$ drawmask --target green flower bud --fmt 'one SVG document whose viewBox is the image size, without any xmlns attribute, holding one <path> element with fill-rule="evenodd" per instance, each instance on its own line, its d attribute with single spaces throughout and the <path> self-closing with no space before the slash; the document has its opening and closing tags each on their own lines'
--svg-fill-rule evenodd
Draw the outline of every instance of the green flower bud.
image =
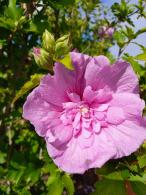
<svg viewBox="0 0 146 195">
<path fill-rule="evenodd" d="M 69 35 L 64 35 L 63 37 L 59 38 L 56 42 L 55 50 L 55 54 L 56 58 L 60 58 L 60 57 L 65 55 L 69 52 L 70 48 L 69 43 Z"/>
<path fill-rule="evenodd" d="M 42 44 L 43 48 L 47 50 L 48 52 L 53 53 L 55 45 L 55 41 L 54 36 L 48 31 L 46 29 L 42 36 Z"/>
<path fill-rule="evenodd" d="M 53 62 L 53 60 L 50 54 L 42 48 L 35 48 L 34 46 L 33 50 L 33 54 L 36 64 L 42 67 L 42 68 L 52 70 Z"/>
</svg>

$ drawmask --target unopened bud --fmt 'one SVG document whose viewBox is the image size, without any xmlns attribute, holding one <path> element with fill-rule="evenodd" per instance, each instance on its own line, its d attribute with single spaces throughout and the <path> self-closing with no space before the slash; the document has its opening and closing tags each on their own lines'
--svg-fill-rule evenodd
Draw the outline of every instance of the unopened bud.
<svg viewBox="0 0 146 195">
<path fill-rule="evenodd" d="M 70 48 L 69 43 L 69 36 L 67 35 L 62 36 L 64 37 L 59 38 L 56 42 L 55 50 L 55 54 L 57 58 L 65 55 L 69 52 Z"/>
<path fill-rule="evenodd" d="M 47 50 L 48 52 L 53 53 L 55 46 L 55 41 L 54 36 L 48 31 L 46 29 L 42 36 L 42 44 L 43 48 Z"/>
<path fill-rule="evenodd" d="M 45 69 L 52 69 L 50 68 L 51 66 L 52 68 L 53 60 L 49 53 L 43 49 L 42 48 L 38 48 L 34 47 L 33 50 L 33 54 L 36 64 L 40 66 Z"/>
</svg>

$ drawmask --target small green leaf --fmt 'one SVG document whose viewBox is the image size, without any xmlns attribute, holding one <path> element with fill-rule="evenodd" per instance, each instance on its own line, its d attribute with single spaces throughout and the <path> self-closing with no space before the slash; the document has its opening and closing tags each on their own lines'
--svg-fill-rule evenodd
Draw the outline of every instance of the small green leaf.
<svg viewBox="0 0 146 195">
<path fill-rule="evenodd" d="M 73 181 L 69 175 L 66 174 L 62 176 L 62 180 L 65 188 L 67 189 L 68 195 L 73 195 L 75 190 L 74 187 Z"/>
<path fill-rule="evenodd" d="M 105 178 L 113 180 L 123 180 L 123 178 L 120 171 L 116 171 L 114 172 L 107 174 L 109 175 L 104 175 Z"/>
<path fill-rule="evenodd" d="M 146 155 L 142 155 L 144 156 L 138 156 L 138 163 L 140 168 L 142 168 L 146 166 Z"/>
<path fill-rule="evenodd" d="M 61 63 L 67 68 L 70 70 L 74 70 L 74 67 L 73 67 L 70 54 L 65 55 L 62 59 L 57 59 L 56 61 Z"/>
<path fill-rule="evenodd" d="M 39 74 L 35 74 L 33 75 L 32 75 L 30 80 L 26 82 L 23 86 L 17 93 L 12 102 L 13 105 L 20 97 L 21 97 L 29 91 L 38 85 L 39 85 L 40 81 L 40 79 L 45 75 Z"/>
<path fill-rule="evenodd" d="M 62 195 L 63 189 L 62 180 L 61 182 L 60 178 L 57 179 L 50 185 L 48 189 L 48 193 L 46 194 L 51 195 Z"/>
<path fill-rule="evenodd" d="M 6 158 L 6 153 L 4 153 L 0 152 L 0 164 L 3 164 L 5 162 Z"/>
<path fill-rule="evenodd" d="M 125 186 L 123 181 L 118 181 L 105 179 L 100 181 L 99 180 L 96 184 L 96 187 L 95 192 L 92 193 L 92 195 L 126 195 L 126 191 Z"/>
<path fill-rule="evenodd" d="M 136 60 L 146 61 L 146 50 L 145 52 L 136 56 L 135 57 Z"/>
<path fill-rule="evenodd" d="M 138 60 L 137 62 L 133 56 L 129 56 L 126 52 L 125 55 L 123 58 L 125 60 L 129 62 L 133 68 L 135 72 L 139 74 L 140 76 L 143 72 L 143 66 L 142 68 L 141 64 L 138 63 Z"/>
<path fill-rule="evenodd" d="M 7 17 L 12 19 L 16 21 L 22 16 L 22 9 L 16 5 L 16 0 L 9 0 L 9 2 L 8 6 L 5 10 L 5 14 Z"/>
<path fill-rule="evenodd" d="M 138 175 L 135 175 L 131 174 L 129 180 L 132 182 L 136 182 L 134 181 L 139 182 L 146 184 L 146 174 L 140 175 L 142 176 Z"/>
</svg>

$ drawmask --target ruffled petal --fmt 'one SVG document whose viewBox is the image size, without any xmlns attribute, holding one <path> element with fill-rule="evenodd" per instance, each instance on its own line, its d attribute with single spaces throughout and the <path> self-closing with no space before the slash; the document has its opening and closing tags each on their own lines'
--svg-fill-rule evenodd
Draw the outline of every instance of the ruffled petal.
<svg viewBox="0 0 146 195">
<path fill-rule="evenodd" d="M 57 125 L 53 130 L 50 131 L 49 129 L 47 136 L 48 138 L 48 142 L 50 141 L 52 145 L 54 145 L 57 149 L 59 146 L 59 148 L 63 145 L 67 143 L 72 137 L 73 133 L 72 127 L 70 126 L 64 126 L 63 124 L 59 124 L 61 125 Z M 50 136 L 52 137 L 53 134 L 54 140 L 52 141 L 49 140 Z"/>
<path fill-rule="evenodd" d="M 84 172 L 90 168 L 100 167 L 105 164 L 108 160 L 112 158 L 116 155 L 116 151 L 114 147 L 113 143 L 110 139 L 110 137 L 103 132 L 99 133 L 101 134 L 95 135 L 94 140 L 94 142 L 91 147 L 86 147 L 84 148 L 82 147 L 78 144 L 79 140 L 75 138 L 72 139 L 66 146 L 66 148 L 62 154 L 53 159 L 54 161 L 60 168 L 69 173 L 79 173 L 83 174 Z M 50 155 L 50 150 L 48 145 L 48 151 Z"/>
<path fill-rule="evenodd" d="M 75 92 L 80 95 L 81 95 L 82 92 L 85 85 L 84 78 L 84 73 L 87 65 L 91 58 L 90 56 L 79 53 L 73 52 L 71 52 L 70 55 L 71 55 L 72 63 L 74 67 L 74 69 L 73 71 L 69 70 L 62 65 L 63 64 L 57 63 L 55 64 L 54 73 L 55 71 L 54 77 L 55 81 L 59 87 L 59 91 L 62 92 Z"/>
<path fill-rule="evenodd" d="M 98 56 L 95 56 L 94 59 L 95 63 L 99 65 L 97 66 L 106 66 L 110 65 L 110 62 L 108 58 L 102 55 Z"/>
<path fill-rule="evenodd" d="M 54 72 L 55 72 L 54 76 L 49 75 L 49 74 L 42 79 L 40 84 L 39 87 L 40 92 L 45 100 L 49 103 L 61 107 L 63 102 L 65 102 L 69 101 L 68 93 L 72 92 L 76 93 L 75 92 L 80 95 L 81 95 L 81 91 L 83 90 L 84 83 L 84 79 L 83 77 L 86 66 L 90 59 L 90 57 L 89 56 L 74 52 L 71 53 L 72 62 L 75 68 L 75 70 L 71 71 L 64 67 L 65 66 L 59 63 L 55 63 Z"/>
<path fill-rule="evenodd" d="M 116 151 L 117 149 L 116 156 L 113 158 L 120 158 L 124 156 L 127 156 L 136 151 L 144 141 L 146 138 L 146 122 L 144 122 L 142 118 L 134 121 L 128 121 L 128 120 L 119 125 L 115 126 L 109 126 L 108 129 L 105 129 L 105 132 L 110 135 L 114 145 L 115 145 Z"/>
<path fill-rule="evenodd" d="M 126 118 L 124 114 L 124 112 L 122 108 L 118 107 L 109 107 L 108 111 L 107 112 L 107 122 L 113 124 L 117 125 L 118 124 L 122 123 Z"/>
<path fill-rule="evenodd" d="M 93 89 L 95 90 L 104 88 L 105 86 L 109 87 L 112 91 L 117 92 L 125 92 L 136 93 L 136 95 L 139 91 L 138 84 L 138 79 L 132 68 L 130 64 L 124 61 L 120 60 L 118 61 L 114 64 L 110 66 L 109 65 L 103 66 L 98 66 L 98 62 L 97 65 L 94 59 L 94 62 L 92 59 L 88 65 L 86 70 L 85 77 L 87 85 L 92 86 Z"/>
<path fill-rule="evenodd" d="M 23 107 L 23 118 L 30 121 L 35 127 L 36 132 L 41 136 L 45 136 L 47 132 L 49 123 L 53 120 L 55 125 L 55 117 L 56 119 L 59 115 L 59 113 L 55 111 L 55 108 L 47 102 L 42 99 L 40 94 L 39 92 L 39 88 L 36 88 L 31 92 L 27 98 L 27 99 Z"/>
<path fill-rule="evenodd" d="M 130 93 L 129 93 L 123 92 L 125 93 L 117 93 L 113 95 L 113 98 L 110 103 L 110 106 L 115 107 L 115 106 L 117 107 L 121 107 L 123 109 L 126 119 L 135 117 L 140 116 L 142 116 L 142 112 L 145 106 L 145 102 L 138 96 L 134 94 Z M 118 115 L 118 112 L 117 113 Z"/>
<path fill-rule="evenodd" d="M 103 56 L 99 56 L 92 58 L 88 64 L 86 68 L 85 74 L 84 77 L 86 81 L 86 86 L 91 86 L 93 90 L 96 90 L 97 89 L 98 75 L 102 70 L 105 67 L 109 67 L 109 62 L 108 58 L 107 58 Z"/>
<path fill-rule="evenodd" d="M 117 91 L 118 92 L 129 92 L 138 94 L 139 92 L 138 82 L 138 78 L 134 71 L 133 70 L 130 64 L 127 62 L 121 60 L 117 62 L 112 66 L 112 73 L 114 78 L 113 81 L 114 82 L 116 83 Z"/>
</svg>

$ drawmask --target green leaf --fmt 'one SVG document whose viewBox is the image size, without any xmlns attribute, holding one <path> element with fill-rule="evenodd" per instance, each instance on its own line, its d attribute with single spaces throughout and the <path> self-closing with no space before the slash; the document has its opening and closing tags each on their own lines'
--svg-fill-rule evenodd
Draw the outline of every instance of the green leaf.
<svg viewBox="0 0 146 195">
<path fill-rule="evenodd" d="M 127 61 L 131 64 L 132 68 L 133 66 L 134 71 L 140 75 L 143 73 L 143 66 L 142 68 L 141 64 L 138 63 L 133 56 L 130 56 L 126 53 L 124 57 L 122 58 Z"/>
<path fill-rule="evenodd" d="M 105 178 L 113 180 L 123 180 L 123 178 L 120 171 L 116 171 L 114 172 L 107 174 L 109 175 L 104 175 L 104 179 Z"/>
<path fill-rule="evenodd" d="M 73 5 L 75 2 L 75 0 L 49 0 L 49 3 L 54 6 L 58 8 L 63 8 L 65 6 Z"/>
<path fill-rule="evenodd" d="M 29 189 L 23 188 L 21 192 L 21 195 L 31 195 L 31 193 L 27 190 Z"/>
<path fill-rule="evenodd" d="M 16 22 L 22 15 L 22 9 L 20 7 L 16 6 L 16 0 L 9 0 L 9 2 L 8 6 L 5 10 L 5 15 L 10 18 L 15 20 Z"/>
<path fill-rule="evenodd" d="M 49 189 L 50 185 L 51 185 L 55 182 L 57 181 L 55 180 L 59 179 L 55 176 L 57 175 L 50 175 L 48 178 L 47 183 L 46 184 Z"/>
<path fill-rule="evenodd" d="M 63 189 L 62 181 L 58 178 L 58 179 L 53 182 L 49 187 L 48 189 L 48 193 L 46 194 L 51 195 L 62 195 Z"/>
<path fill-rule="evenodd" d="M 39 85 L 40 81 L 40 79 L 45 75 L 39 74 L 35 74 L 33 75 L 32 75 L 30 80 L 26 82 L 23 86 L 17 93 L 12 102 L 13 105 L 20 97 L 21 97 L 29 91 L 38 85 Z"/>
<path fill-rule="evenodd" d="M 5 162 L 6 158 L 6 153 L 4 153 L 0 152 L 0 164 L 3 164 Z"/>
<path fill-rule="evenodd" d="M 74 186 L 74 185 L 73 181 L 69 175 L 66 174 L 62 176 L 62 180 L 65 188 L 67 189 L 68 195 L 73 195 L 75 191 Z"/>
<path fill-rule="evenodd" d="M 18 184 L 20 180 L 24 173 L 24 170 L 22 169 L 18 170 L 17 171 L 15 170 L 9 170 L 8 175 L 7 176 L 9 180 L 16 184 Z"/>
<path fill-rule="evenodd" d="M 142 155 L 144 156 L 138 156 L 138 163 L 140 168 L 142 168 L 146 166 L 146 155 Z"/>
<path fill-rule="evenodd" d="M 136 60 L 146 61 L 146 50 L 145 52 L 136 56 L 135 57 Z"/>
<path fill-rule="evenodd" d="M 27 182 L 36 183 L 39 179 L 40 173 L 40 169 L 37 169 L 37 170 L 33 168 L 28 168 L 25 173 L 25 177 Z"/>
<path fill-rule="evenodd" d="M 119 47 L 123 47 L 126 41 L 126 37 L 123 31 L 116 31 L 114 34 L 114 39 L 116 40 Z"/>
<path fill-rule="evenodd" d="M 126 195 L 126 191 L 125 186 L 123 181 L 118 181 L 105 179 L 100 181 L 99 180 L 96 184 L 96 187 L 95 192 L 92 193 L 92 195 Z"/>
<path fill-rule="evenodd" d="M 56 61 L 61 63 L 67 68 L 70 70 L 74 70 L 74 67 L 73 67 L 70 54 L 65 55 L 62 59 L 57 59 Z"/>
<path fill-rule="evenodd" d="M 137 195 L 146 195 L 146 185 L 140 182 L 131 182 L 131 185 L 133 190 L 136 194 Z"/>
<path fill-rule="evenodd" d="M 104 175 L 103 177 L 107 179 L 114 180 L 121 180 L 122 181 L 128 178 L 129 176 L 130 178 L 130 173 L 128 169 L 124 169 L 126 170 L 116 171 L 115 171 L 111 173 Z"/>
<path fill-rule="evenodd" d="M 15 26 L 15 21 L 9 18 L 5 19 L 7 18 L 1 17 L 0 18 L 0 27 L 2 27 L 9 30 L 14 28 Z"/>
<path fill-rule="evenodd" d="M 142 176 L 138 175 L 135 175 L 131 174 L 129 180 L 132 182 L 136 182 L 134 181 L 139 182 L 146 184 L 146 174 L 140 175 Z"/>
<path fill-rule="evenodd" d="M 37 34 L 42 35 L 42 33 L 46 30 L 50 31 L 51 29 L 50 24 L 49 26 L 48 20 L 47 20 L 45 15 L 37 14 L 39 15 L 34 16 L 33 18 L 28 21 L 27 25 L 25 25 L 25 31 L 28 32 L 33 32 Z"/>
</svg>

